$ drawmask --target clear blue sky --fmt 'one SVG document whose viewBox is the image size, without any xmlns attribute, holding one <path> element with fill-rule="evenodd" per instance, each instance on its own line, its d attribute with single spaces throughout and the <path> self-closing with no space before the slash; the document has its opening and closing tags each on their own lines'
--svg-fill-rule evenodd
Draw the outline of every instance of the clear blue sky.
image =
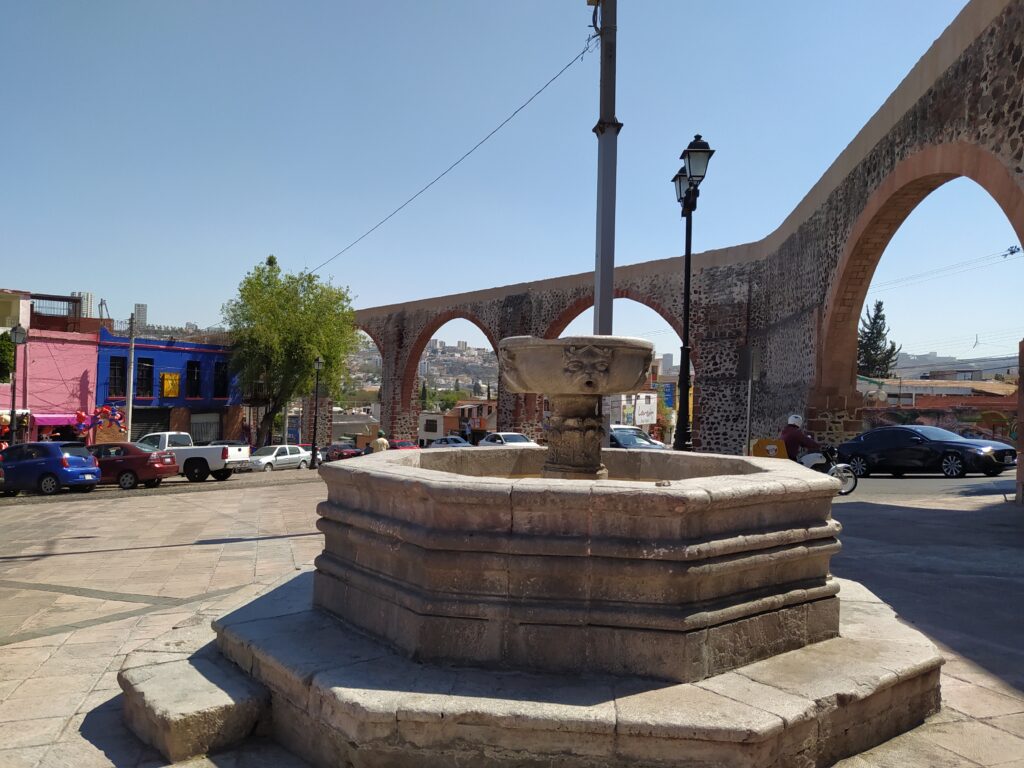
<svg viewBox="0 0 1024 768">
<path fill-rule="evenodd" d="M 0 5 L 0 145 L 0 241 L 6 286 L 42 292 L 92 291 L 123 319 L 136 301 L 148 304 L 150 322 L 213 324 L 246 270 L 271 252 L 291 271 L 316 266 L 355 239 L 477 142 L 584 47 L 591 15 L 583 0 L 332 2 L 7 2 Z M 964 5 L 963 0 L 860 0 L 856 3 L 645 0 L 619 3 L 619 119 L 625 124 L 619 142 L 617 262 L 623 264 L 680 254 L 683 232 L 670 182 L 686 142 L 699 130 L 716 150 L 695 222 L 695 251 L 759 239 L 779 224 Z M 323 271 L 336 283 L 350 286 L 357 308 L 589 270 L 593 267 L 598 59 L 596 51 L 574 66 L 473 156 L 418 200 Z M 947 351 L 982 354 L 1011 350 L 1024 331 L 1014 300 L 1024 288 L 1024 260 L 883 294 L 894 336 L 908 351 Z M 1016 241 L 1008 224 L 987 195 L 962 180 L 940 190 L 913 215 L 882 260 L 876 280 L 887 280 L 1002 250 Z M 668 327 L 650 311 L 618 301 L 616 333 L 651 333 Z M 484 343 L 468 323 L 455 322 L 438 336 Z M 673 334 L 652 333 L 665 352 L 679 344 Z M 948 311 L 966 303 L 979 311 Z"/>
</svg>

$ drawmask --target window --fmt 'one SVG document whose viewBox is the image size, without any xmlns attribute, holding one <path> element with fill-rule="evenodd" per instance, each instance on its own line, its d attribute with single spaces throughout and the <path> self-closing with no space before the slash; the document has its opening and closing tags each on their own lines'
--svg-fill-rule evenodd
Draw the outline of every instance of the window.
<svg viewBox="0 0 1024 768">
<path fill-rule="evenodd" d="M 108 397 L 126 397 L 127 372 L 127 358 L 122 356 L 112 356 L 110 359 L 108 393 Z"/>
<path fill-rule="evenodd" d="M 226 398 L 229 396 L 229 387 L 228 366 L 227 362 L 219 361 L 214 363 L 213 380 L 213 398 Z"/>
<path fill-rule="evenodd" d="M 168 436 L 168 448 L 179 447 L 190 447 L 193 445 L 189 434 L 173 433 Z"/>
<path fill-rule="evenodd" d="M 201 365 L 199 361 L 187 361 L 186 366 L 186 398 L 202 398 L 201 383 Z"/>
<path fill-rule="evenodd" d="M 137 444 L 141 447 L 153 450 L 158 450 L 160 446 L 160 439 L 158 435 L 148 435 L 138 441 Z"/>
<path fill-rule="evenodd" d="M 135 397 L 144 398 L 153 398 L 154 376 L 154 359 L 150 358 L 139 358 L 137 362 L 136 387 Z"/>
<path fill-rule="evenodd" d="M 296 446 L 290 446 L 288 450 L 289 454 L 295 456 L 301 455 L 300 454 L 300 449 Z"/>
<path fill-rule="evenodd" d="M 427 432 L 438 432 L 437 419 L 425 419 L 424 430 Z"/>
</svg>

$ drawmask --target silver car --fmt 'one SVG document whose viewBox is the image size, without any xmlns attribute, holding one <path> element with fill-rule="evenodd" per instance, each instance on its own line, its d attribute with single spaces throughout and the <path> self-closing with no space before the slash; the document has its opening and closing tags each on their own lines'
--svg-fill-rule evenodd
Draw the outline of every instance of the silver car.
<svg viewBox="0 0 1024 768">
<path fill-rule="evenodd" d="M 270 445 L 258 449 L 250 456 L 249 469 L 253 471 L 271 471 L 278 469 L 298 468 L 303 469 L 308 468 L 311 460 L 311 453 L 295 445 Z"/>
<path fill-rule="evenodd" d="M 431 442 L 428 447 L 432 448 L 449 447 L 472 447 L 472 444 L 459 436 L 449 436 L 439 438 Z"/>
</svg>

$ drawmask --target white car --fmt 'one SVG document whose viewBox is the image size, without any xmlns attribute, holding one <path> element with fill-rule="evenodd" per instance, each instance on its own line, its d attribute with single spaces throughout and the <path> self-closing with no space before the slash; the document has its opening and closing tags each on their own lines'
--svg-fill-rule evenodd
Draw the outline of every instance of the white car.
<svg viewBox="0 0 1024 768">
<path fill-rule="evenodd" d="M 537 446 L 537 444 L 521 433 L 509 432 L 497 432 L 489 434 L 480 441 L 478 447 L 524 447 Z"/>
<path fill-rule="evenodd" d="M 254 451 L 249 462 L 249 469 L 253 471 L 270 471 L 291 468 L 306 469 L 310 465 L 311 453 L 296 445 L 269 445 Z"/>
</svg>

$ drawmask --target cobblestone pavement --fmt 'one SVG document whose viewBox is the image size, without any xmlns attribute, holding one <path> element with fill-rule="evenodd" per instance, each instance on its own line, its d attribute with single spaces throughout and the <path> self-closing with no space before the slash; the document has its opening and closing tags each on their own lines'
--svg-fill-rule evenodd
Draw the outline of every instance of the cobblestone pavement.
<svg viewBox="0 0 1024 768">
<path fill-rule="evenodd" d="M 301 472 L 267 474 L 295 479 L 283 484 L 263 480 L 194 485 L 209 492 L 144 494 L 103 492 L 40 503 L 7 504 L 0 509 L 0 767 L 163 766 L 160 756 L 137 740 L 121 723 L 117 672 L 128 651 L 186 621 L 198 611 L 245 589 L 254 590 L 310 562 L 322 546 L 315 528 L 315 504 L 325 495 L 323 483 L 300 481 Z M 217 761 L 217 766 L 288 766 L 291 759 L 273 748 L 247 751 Z"/>
<path fill-rule="evenodd" d="M 325 492 L 315 473 L 293 472 L 181 487 L 187 491 L 141 494 L 110 491 L 41 502 L 17 499 L 0 507 L 0 768 L 149 768 L 166 764 L 155 751 L 140 743 L 122 724 L 116 674 L 126 653 L 175 626 L 192 621 L 197 612 L 237 598 L 310 563 L 321 547 L 313 509 Z M 961 562 L 949 555 L 950 569 L 965 569 L 964 561 L 984 560 L 983 552 L 998 550 L 1006 611 L 1021 613 L 1023 512 L 995 497 L 964 500 L 962 515 L 949 514 L 947 492 L 928 513 L 916 492 L 913 507 L 875 501 L 870 495 L 840 502 L 835 511 L 848 530 L 835 572 L 863 580 L 912 619 L 940 644 L 949 660 L 943 672 L 944 709 L 923 726 L 865 754 L 839 763 L 842 768 L 947 768 L 989 766 L 1024 768 L 1024 686 L 1013 674 L 997 673 L 978 648 L 1020 647 L 1020 636 L 1001 636 L 1017 626 L 970 620 L 952 633 L 940 619 L 924 617 L 898 589 L 887 596 L 886 579 L 913 587 L 915 571 L 935 580 L 930 602 L 943 602 L 942 580 L 934 572 L 944 557 L 941 546 L 976 543 L 962 549 Z M 301 768 L 304 764 L 266 742 L 187 764 L 191 768 Z M 927 545 L 929 558 L 913 548 L 933 534 L 929 514 L 941 521 L 942 536 Z M 899 546 L 907 547 L 903 572 L 897 559 Z M 893 533 L 894 521 L 906 521 L 905 530 Z M 912 528 L 919 531 L 917 543 L 906 534 Z"/>
</svg>

